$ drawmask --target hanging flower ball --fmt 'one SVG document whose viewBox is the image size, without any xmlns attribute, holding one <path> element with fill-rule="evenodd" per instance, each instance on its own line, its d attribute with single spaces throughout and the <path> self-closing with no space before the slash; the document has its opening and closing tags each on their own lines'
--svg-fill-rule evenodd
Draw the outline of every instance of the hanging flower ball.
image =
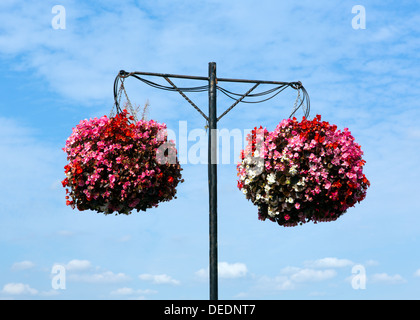
<svg viewBox="0 0 420 320">
<path fill-rule="evenodd" d="M 152 120 L 148 121 L 142 120 L 132 123 L 134 118 L 125 110 L 114 117 L 105 116 L 88 120 L 83 120 L 74 128 L 63 149 L 67 154 L 68 163 L 65 167 L 66 178 L 61 182 L 66 189 L 66 204 L 81 211 L 88 209 L 107 214 L 115 213 L 130 214 L 132 210 L 143 211 L 149 208 L 157 207 L 160 202 L 168 201 L 176 197 L 176 188 L 179 182 L 183 182 L 180 165 L 176 156 L 176 149 L 173 141 L 167 141 L 165 124 L 160 124 Z"/>
<path fill-rule="evenodd" d="M 363 152 L 347 128 L 343 131 L 337 130 L 337 126 L 321 120 L 321 116 L 317 115 L 311 122 L 304 117 L 299 123 L 296 118 L 283 120 L 272 133 L 261 127 L 255 128 L 247 138 L 248 144 L 241 154 L 241 161 L 237 164 L 238 178 L 238 187 L 252 203 L 258 206 L 259 220 L 268 219 L 282 226 L 294 226 L 312 221 L 317 222 L 333 221 L 340 217 L 348 209 L 364 199 L 370 183 L 363 172 L 365 162 L 362 158 Z"/>
</svg>

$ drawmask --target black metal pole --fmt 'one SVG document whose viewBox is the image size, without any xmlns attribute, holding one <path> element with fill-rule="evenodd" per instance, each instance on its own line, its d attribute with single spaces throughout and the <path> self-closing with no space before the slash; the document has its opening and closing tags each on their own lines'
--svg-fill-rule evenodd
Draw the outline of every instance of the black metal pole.
<svg viewBox="0 0 420 320">
<path fill-rule="evenodd" d="M 210 300 L 218 300 L 218 258 L 217 253 L 218 249 L 217 238 L 217 106 L 216 102 L 217 96 L 216 62 L 209 62 L 209 122 L 208 126 L 209 130 L 208 159 L 209 196 L 209 244 L 210 246 L 209 251 L 210 255 L 209 264 Z"/>
</svg>

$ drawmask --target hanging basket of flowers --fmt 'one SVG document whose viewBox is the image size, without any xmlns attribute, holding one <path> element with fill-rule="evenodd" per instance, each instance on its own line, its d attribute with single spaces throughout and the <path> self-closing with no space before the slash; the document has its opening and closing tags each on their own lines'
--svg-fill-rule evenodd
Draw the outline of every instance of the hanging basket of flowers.
<svg viewBox="0 0 420 320">
<path fill-rule="evenodd" d="M 91 210 L 107 214 L 130 214 L 132 210 L 143 211 L 149 208 L 157 207 L 160 202 L 168 201 L 176 197 L 176 186 L 183 181 L 174 143 L 167 140 L 166 125 L 158 123 L 153 120 L 148 121 L 143 119 L 138 121 L 125 109 L 113 116 L 97 118 L 82 121 L 74 128 L 63 149 L 67 154 L 68 163 L 65 167 L 66 178 L 61 182 L 66 189 L 66 204 L 81 211 Z"/>
<path fill-rule="evenodd" d="M 362 158 L 363 152 L 348 129 L 337 130 L 337 126 L 321 120 L 321 116 L 317 115 L 312 121 L 305 118 L 298 122 L 296 118 L 283 120 L 272 133 L 262 128 L 255 128 L 247 138 L 248 144 L 241 154 L 241 161 L 237 164 L 238 178 L 238 187 L 258 208 L 259 219 L 264 220 L 268 219 L 282 226 L 294 226 L 312 221 L 317 222 L 333 221 L 340 217 L 348 209 L 364 199 L 366 195 L 366 191 L 370 184 L 362 170 L 365 162 Z"/>
</svg>

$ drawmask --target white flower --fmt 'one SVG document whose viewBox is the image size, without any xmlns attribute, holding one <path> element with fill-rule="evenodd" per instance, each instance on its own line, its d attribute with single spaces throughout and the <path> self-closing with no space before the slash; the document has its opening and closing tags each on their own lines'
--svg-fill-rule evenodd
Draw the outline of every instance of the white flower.
<svg viewBox="0 0 420 320">
<path fill-rule="evenodd" d="M 294 165 L 290 167 L 289 172 L 292 176 L 296 175 L 298 171 L 297 170 L 297 165 Z"/>
<path fill-rule="evenodd" d="M 297 183 L 298 186 L 304 186 L 305 184 L 305 177 L 302 177 L 301 180 L 300 179 Z"/>
<path fill-rule="evenodd" d="M 274 184 L 276 181 L 276 177 L 275 173 L 271 173 L 267 176 L 267 180 L 268 184 Z"/>
<path fill-rule="evenodd" d="M 252 155 L 248 154 L 244 159 L 243 161 L 247 166 L 248 168 L 248 165 L 253 163 L 253 159 Z"/>
<path fill-rule="evenodd" d="M 294 199 L 291 197 L 290 197 L 286 199 L 285 202 L 290 203 L 294 203 Z"/>
<path fill-rule="evenodd" d="M 252 182 L 252 179 L 256 177 L 257 175 L 255 170 L 249 170 L 248 175 Z"/>
<path fill-rule="evenodd" d="M 268 207 L 268 214 L 270 217 L 274 217 L 279 214 L 279 212 L 273 211 L 274 210 L 270 207 Z"/>
</svg>

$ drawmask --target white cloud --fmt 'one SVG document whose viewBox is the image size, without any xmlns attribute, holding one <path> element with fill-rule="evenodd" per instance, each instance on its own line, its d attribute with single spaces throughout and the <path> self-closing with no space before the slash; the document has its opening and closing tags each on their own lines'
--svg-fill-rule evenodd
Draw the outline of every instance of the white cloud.
<svg viewBox="0 0 420 320">
<path fill-rule="evenodd" d="M 9 283 L 5 285 L 4 286 L 2 292 L 3 294 L 14 295 L 34 295 L 38 293 L 39 292 L 35 289 L 31 288 L 28 284 L 18 283 Z"/>
<path fill-rule="evenodd" d="M 416 272 L 414 274 L 415 277 L 420 277 L 420 269 L 416 270 Z"/>
<path fill-rule="evenodd" d="M 257 278 L 256 286 L 256 290 L 266 292 L 277 291 L 292 290 L 296 288 L 296 284 L 287 276 L 277 276 L 273 277 L 264 276 Z"/>
<path fill-rule="evenodd" d="M 103 284 L 119 283 L 129 281 L 130 277 L 124 273 L 116 273 L 107 270 L 101 271 L 104 269 L 98 266 L 95 268 L 89 260 L 74 259 L 64 264 L 57 263 L 57 265 L 63 265 L 67 273 L 66 275 L 68 280 L 78 282 L 88 283 Z"/>
<path fill-rule="evenodd" d="M 371 279 L 367 278 L 373 283 L 392 284 L 401 284 L 406 282 L 406 281 L 401 275 L 397 274 L 393 275 L 389 275 L 386 273 L 379 273 L 372 275 Z"/>
<path fill-rule="evenodd" d="M 88 283 L 103 284 L 117 283 L 124 282 L 130 280 L 130 277 L 123 273 L 114 273 L 110 271 L 106 271 L 101 273 L 85 274 L 72 274 L 68 276 L 69 280 L 80 282 Z"/>
<path fill-rule="evenodd" d="M 156 294 L 157 292 L 156 290 L 146 289 L 135 289 L 127 287 L 122 287 L 124 288 L 119 288 L 111 292 L 111 295 L 123 296 L 138 295 L 143 295 Z"/>
<path fill-rule="evenodd" d="M 306 268 L 305 269 L 301 269 L 290 275 L 290 279 L 291 281 L 296 283 L 311 282 L 317 282 L 322 281 L 333 278 L 337 275 L 336 271 L 331 269 L 323 270 L 318 270 Z"/>
<path fill-rule="evenodd" d="M 299 267 L 292 266 L 289 266 L 282 268 L 280 271 L 281 274 L 288 275 L 293 274 L 301 270 L 301 268 Z"/>
<path fill-rule="evenodd" d="M 134 293 L 135 291 L 134 289 L 126 287 L 122 288 L 120 288 L 111 292 L 111 294 L 120 295 L 130 295 Z"/>
<path fill-rule="evenodd" d="M 272 294 L 276 294 L 282 291 L 295 290 L 309 283 L 317 283 L 329 280 L 334 278 L 337 276 L 337 272 L 333 269 L 322 270 L 309 268 L 301 268 L 292 266 L 288 266 L 280 270 L 280 275 L 272 277 L 268 276 L 256 276 L 256 280 L 254 288 L 249 292 L 256 291 L 251 294 L 254 295 L 257 291 L 259 295 Z"/>
<path fill-rule="evenodd" d="M 309 267 L 316 268 L 340 268 L 350 266 L 354 264 L 355 263 L 347 259 L 342 259 L 331 257 L 327 257 L 325 258 L 324 258 L 312 261 L 306 261 L 304 264 Z"/>
<path fill-rule="evenodd" d="M 92 266 L 90 261 L 86 260 L 81 260 L 75 259 L 70 261 L 65 265 L 66 271 L 72 271 L 77 272 L 89 270 Z"/>
<path fill-rule="evenodd" d="M 246 276 L 248 270 L 245 264 L 243 263 L 232 263 L 232 264 L 225 262 L 219 262 L 218 265 L 218 277 L 221 278 L 238 278 Z M 198 277 L 203 278 L 208 278 L 209 272 L 209 268 L 204 268 L 199 270 L 195 273 Z"/>
<path fill-rule="evenodd" d="M 180 283 L 181 282 L 175 279 L 174 279 L 168 275 L 164 274 L 155 275 L 151 274 L 141 274 L 140 276 L 139 274 L 139 279 L 146 281 L 150 281 L 155 284 L 164 284 L 179 285 Z"/>
<path fill-rule="evenodd" d="M 218 265 L 218 271 L 219 277 L 224 278 L 237 278 L 246 276 L 246 275 L 248 271 L 246 265 L 243 263 L 236 263 L 230 264 L 226 262 L 220 262 Z"/>
<path fill-rule="evenodd" d="M 18 262 L 14 263 L 11 268 L 12 271 L 18 271 L 30 269 L 34 267 L 36 265 L 31 261 L 25 260 L 27 261 Z"/>
<path fill-rule="evenodd" d="M 208 278 L 209 274 L 209 268 L 203 268 L 201 269 L 196 272 L 195 271 L 196 276 L 197 276 L 201 278 Z"/>
</svg>

